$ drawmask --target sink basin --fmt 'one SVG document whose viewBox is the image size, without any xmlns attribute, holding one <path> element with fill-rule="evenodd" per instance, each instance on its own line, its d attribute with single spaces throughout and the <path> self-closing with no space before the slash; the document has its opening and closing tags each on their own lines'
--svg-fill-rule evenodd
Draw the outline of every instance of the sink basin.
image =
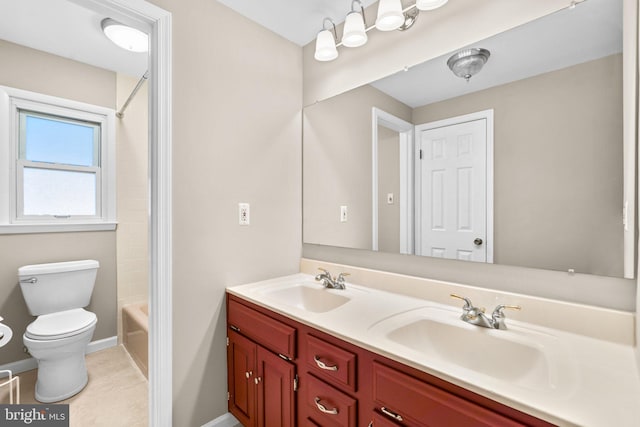
<svg viewBox="0 0 640 427">
<path fill-rule="evenodd" d="M 480 375 L 528 389 L 547 391 L 558 391 L 558 384 L 569 384 L 572 369 L 567 369 L 563 360 L 570 360 L 559 340 L 552 335 L 522 327 L 511 326 L 507 320 L 509 330 L 496 330 L 470 325 L 459 319 L 460 312 L 436 307 L 422 307 L 424 308 L 403 313 L 377 323 L 370 328 L 372 332 L 381 334 L 383 338 L 412 351 L 418 359 L 428 360 L 430 365 L 437 369 L 460 372 L 470 375 Z"/>
<path fill-rule="evenodd" d="M 276 301 L 279 303 L 316 313 L 324 313 L 335 309 L 350 301 L 350 297 L 340 294 L 346 292 L 343 290 L 333 290 L 322 287 L 318 284 L 310 284 L 298 283 L 281 288 L 265 291 L 263 295 L 268 298 Z"/>
</svg>

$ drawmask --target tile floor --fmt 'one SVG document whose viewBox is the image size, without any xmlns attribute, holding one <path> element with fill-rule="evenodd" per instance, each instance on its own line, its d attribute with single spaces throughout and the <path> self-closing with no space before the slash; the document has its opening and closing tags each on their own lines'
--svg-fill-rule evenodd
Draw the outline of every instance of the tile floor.
<svg viewBox="0 0 640 427">
<path fill-rule="evenodd" d="M 86 362 L 89 374 L 89 382 L 82 392 L 60 403 L 68 403 L 70 411 L 70 427 L 146 427 L 148 423 L 148 382 L 122 345 L 121 345 L 86 355 Z M 36 378 L 36 370 L 20 373 L 20 403 L 38 403 L 34 397 L 34 390 Z M 0 403 L 8 403 L 8 395 L 6 390 L 0 390 Z"/>
</svg>

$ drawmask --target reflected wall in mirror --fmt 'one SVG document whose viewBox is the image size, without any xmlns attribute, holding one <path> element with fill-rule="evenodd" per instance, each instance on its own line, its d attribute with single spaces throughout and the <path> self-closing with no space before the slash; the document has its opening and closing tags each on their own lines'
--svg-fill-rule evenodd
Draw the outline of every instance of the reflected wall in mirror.
<svg viewBox="0 0 640 427">
<path fill-rule="evenodd" d="M 509 265 L 623 277 L 623 146 L 622 1 L 588 0 L 571 9 L 566 9 L 472 45 L 490 50 L 492 55 L 482 71 L 468 82 L 453 75 L 445 63 L 453 52 L 386 78 L 304 108 L 303 205 L 304 243 L 472 260 L 471 253 L 451 244 L 452 250 L 435 250 L 429 232 L 438 234 L 438 224 L 463 231 L 459 234 L 473 248 L 491 251 L 483 261 Z M 479 133 L 494 139 L 483 160 L 487 178 L 463 181 L 459 178 L 466 168 L 455 168 L 449 191 L 433 178 L 435 169 L 424 165 L 433 160 L 434 137 L 424 135 L 423 129 L 441 129 L 444 120 L 490 110 L 494 122 Z M 401 148 L 402 131 L 375 119 L 375 110 L 414 127 L 407 162 Z M 474 139 L 461 144 L 458 137 L 453 145 L 444 148 L 448 155 L 466 145 L 468 151 L 477 150 Z M 473 197 L 482 199 L 481 204 L 462 206 Z M 467 216 L 483 210 L 480 221 Z M 478 194 L 478 186 L 486 186 L 486 193 Z M 341 206 L 347 206 L 347 219 L 341 213 Z M 437 193 L 425 197 L 424 188 Z M 441 196 L 441 207 L 431 202 Z M 453 193 L 459 193 L 456 200 L 449 202 Z M 466 181 L 469 187 L 457 192 Z"/>
</svg>

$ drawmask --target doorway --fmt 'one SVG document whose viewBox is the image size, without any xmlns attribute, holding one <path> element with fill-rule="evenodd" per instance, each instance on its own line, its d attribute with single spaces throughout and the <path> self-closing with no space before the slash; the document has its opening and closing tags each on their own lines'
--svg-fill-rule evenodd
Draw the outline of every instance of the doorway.
<svg viewBox="0 0 640 427">
<path fill-rule="evenodd" d="M 416 255 L 481 262 L 493 263 L 493 109 L 424 124 L 416 125 Z"/>
</svg>

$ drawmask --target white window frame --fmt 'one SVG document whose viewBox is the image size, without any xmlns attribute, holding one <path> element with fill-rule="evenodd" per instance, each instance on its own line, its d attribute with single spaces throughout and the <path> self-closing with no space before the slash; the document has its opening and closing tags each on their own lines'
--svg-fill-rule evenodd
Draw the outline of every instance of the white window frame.
<svg viewBox="0 0 640 427">
<path fill-rule="evenodd" d="M 92 231 L 114 230 L 116 226 L 115 128 L 115 111 L 108 108 L 18 89 L 0 86 L 0 234 L 53 232 Z M 20 194 L 23 168 L 33 163 L 20 158 L 20 110 L 101 124 L 101 134 L 99 171 L 96 175 L 96 215 L 63 217 L 53 216 L 23 216 L 22 201 Z M 49 163 L 45 169 L 56 169 L 61 167 Z M 73 167 L 63 166 L 66 171 Z"/>
</svg>

